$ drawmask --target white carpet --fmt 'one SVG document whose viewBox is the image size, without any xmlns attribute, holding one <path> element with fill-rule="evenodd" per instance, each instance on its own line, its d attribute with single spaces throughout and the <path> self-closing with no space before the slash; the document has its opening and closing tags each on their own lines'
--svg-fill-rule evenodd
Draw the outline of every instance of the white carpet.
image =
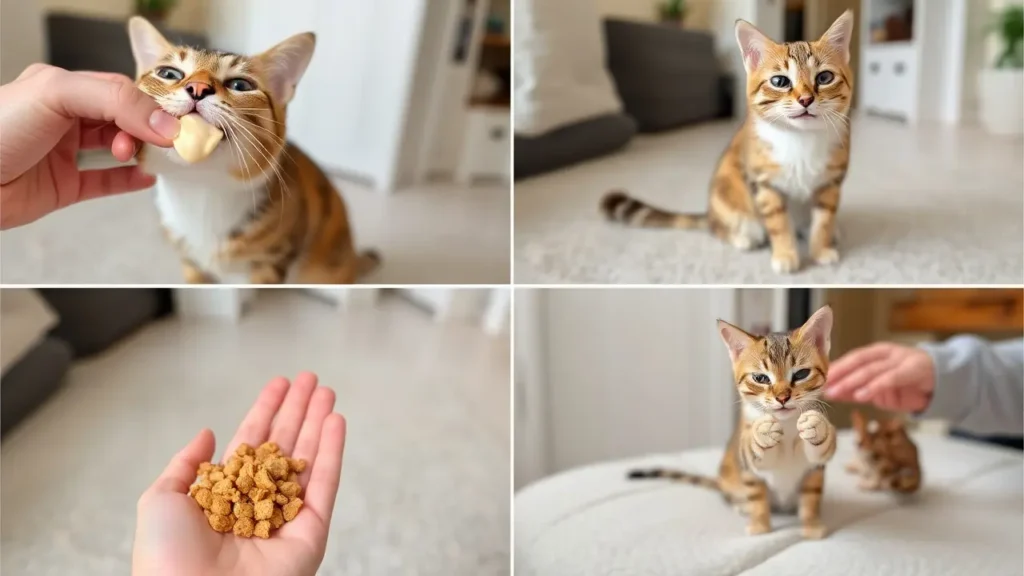
<svg viewBox="0 0 1024 576">
<path fill-rule="evenodd" d="M 705 211 L 708 183 L 715 164 L 736 126 L 730 122 L 715 122 L 658 135 L 639 136 L 624 152 L 515 183 L 515 279 L 517 283 L 633 283 L 767 284 L 788 283 L 843 284 L 1023 283 L 1024 279 L 1024 173 L 1020 163 L 1024 153 L 1024 140 L 992 138 L 976 129 L 955 130 L 937 127 L 912 128 L 886 120 L 865 118 L 854 121 L 851 170 L 844 186 L 838 218 L 843 260 L 835 267 L 820 267 L 806 262 L 802 272 L 787 276 L 772 273 L 767 249 L 744 254 L 701 231 L 666 231 L 627 229 L 603 222 L 597 210 L 598 201 L 609 189 L 624 188 L 642 198 L 675 210 Z"/>
<path fill-rule="evenodd" d="M 215 430 L 219 453 L 263 385 L 274 376 L 312 370 L 337 393 L 336 409 L 348 418 L 348 436 L 342 481 L 321 575 L 500 575 L 509 573 L 510 510 L 509 345 L 507 338 L 489 338 L 473 326 L 435 323 L 427 314 L 396 298 L 383 298 L 379 310 L 356 310 L 343 315 L 323 303 L 293 291 L 272 290 L 261 293 L 242 322 L 166 320 L 150 325 L 100 356 L 75 364 L 58 394 L 4 438 L 2 457 L 2 525 L 0 573 L 13 576 L 104 576 L 129 574 L 136 499 L 178 450 L 205 425 Z"/>
<path fill-rule="evenodd" d="M 430 185 L 385 195 L 360 184 L 336 180 L 348 206 L 358 248 L 375 247 L 385 260 L 381 268 L 362 282 L 386 284 L 497 284 L 509 282 L 510 255 L 509 218 L 511 207 L 507 186 L 462 187 L 453 185 Z M 177 255 L 163 236 L 150 191 L 86 202 L 50 215 L 30 225 L 0 233 L 0 280 L 5 284 L 179 284 L 183 282 Z"/>
</svg>

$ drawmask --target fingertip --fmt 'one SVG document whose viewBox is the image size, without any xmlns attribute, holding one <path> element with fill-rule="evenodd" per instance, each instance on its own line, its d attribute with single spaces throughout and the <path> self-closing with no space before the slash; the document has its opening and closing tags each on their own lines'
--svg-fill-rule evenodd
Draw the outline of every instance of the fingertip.
<svg viewBox="0 0 1024 576">
<path fill-rule="evenodd" d="M 111 152 L 116 159 L 120 162 L 127 162 L 134 158 L 139 148 L 139 141 L 126 132 L 120 131 L 115 136 L 111 144 Z"/>
</svg>

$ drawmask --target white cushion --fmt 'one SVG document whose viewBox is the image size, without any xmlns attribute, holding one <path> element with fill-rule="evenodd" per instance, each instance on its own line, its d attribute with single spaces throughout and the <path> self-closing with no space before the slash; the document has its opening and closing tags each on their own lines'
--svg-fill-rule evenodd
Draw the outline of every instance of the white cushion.
<svg viewBox="0 0 1024 576">
<path fill-rule="evenodd" d="M 0 292 L 0 357 L 0 374 L 6 374 L 7 370 L 33 348 L 58 321 L 58 317 L 49 307 L 45 301 L 34 289 L 5 289 Z"/>
<path fill-rule="evenodd" d="M 515 498 L 515 558 L 517 575 L 553 576 L 638 574 L 671 576 L 733 574 L 753 575 L 810 573 L 809 566 L 815 566 L 814 576 L 858 574 L 916 576 L 963 573 L 1020 574 L 1021 510 L 1021 467 L 1024 461 L 1019 452 L 930 435 L 916 438 L 924 469 L 922 492 L 904 502 L 889 494 L 864 492 L 856 489 L 856 478 L 842 469 L 853 453 L 853 439 L 847 431 L 840 433 L 836 457 L 828 464 L 822 519 L 832 533 L 823 542 L 804 542 L 799 535 L 799 521 L 793 516 L 773 516 L 773 532 L 760 536 L 745 536 L 746 519 L 732 510 L 714 490 L 661 481 L 626 481 L 626 472 L 637 467 L 666 466 L 711 475 L 717 470 L 721 449 L 709 449 L 605 463 L 566 472 L 526 487 Z M 904 554 L 932 554 L 941 543 L 945 551 L 910 566 Z M 987 518 L 991 528 L 980 528 Z"/>
<path fill-rule="evenodd" d="M 622 107 L 611 78 L 605 67 L 605 47 L 601 20 L 592 0 L 517 0 L 514 4 L 514 125 L 516 134 L 534 136 L 593 117 L 621 111 Z"/>
</svg>

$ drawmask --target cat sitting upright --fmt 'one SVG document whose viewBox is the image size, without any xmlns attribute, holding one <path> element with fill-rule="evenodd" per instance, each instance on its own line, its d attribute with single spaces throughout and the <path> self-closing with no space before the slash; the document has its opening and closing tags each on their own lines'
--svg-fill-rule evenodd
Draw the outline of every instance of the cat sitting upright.
<svg viewBox="0 0 1024 576">
<path fill-rule="evenodd" d="M 291 278 L 300 283 L 350 284 L 379 265 L 379 257 L 372 251 L 356 253 L 344 201 L 323 171 L 295 145 L 286 141 L 286 108 L 313 55 L 315 40 L 313 33 L 298 34 L 255 56 L 251 56 L 172 45 L 145 18 L 133 17 L 128 27 L 137 70 L 137 86 L 170 114 L 179 117 L 195 113 L 224 133 L 224 138 L 206 160 L 190 165 L 174 150 L 145 145 L 137 156 L 142 169 L 156 176 L 156 202 L 165 231 L 180 253 L 185 280 L 191 283 L 282 283 Z"/>
</svg>

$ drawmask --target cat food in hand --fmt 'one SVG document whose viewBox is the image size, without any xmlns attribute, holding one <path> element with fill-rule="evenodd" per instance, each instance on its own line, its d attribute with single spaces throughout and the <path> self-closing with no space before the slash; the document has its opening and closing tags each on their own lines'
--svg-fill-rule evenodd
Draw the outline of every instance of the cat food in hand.
<svg viewBox="0 0 1024 576">
<path fill-rule="evenodd" d="M 198 481 L 190 487 L 189 494 L 205 512 L 211 528 L 219 532 L 234 532 L 235 536 L 269 538 L 271 533 L 296 517 L 303 503 L 299 496 L 301 489 L 296 477 L 307 467 L 305 460 L 295 460 L 281 454 L 279 446 L 273 442 L 268 442 L 255 449 L 245 444 L 240 445 L 224 466 L 202 462 L 197 471 Z"/>
<path fill-rule="evenodd" d="M 199 114 L 193 113 L 180 117 L 180 132 L 173 142 L 174 148 L 187 163 L 195 163 L 205 159 L 211 154 L 223 137 L 223 132 L 205 121 Z"/>
</svg>

